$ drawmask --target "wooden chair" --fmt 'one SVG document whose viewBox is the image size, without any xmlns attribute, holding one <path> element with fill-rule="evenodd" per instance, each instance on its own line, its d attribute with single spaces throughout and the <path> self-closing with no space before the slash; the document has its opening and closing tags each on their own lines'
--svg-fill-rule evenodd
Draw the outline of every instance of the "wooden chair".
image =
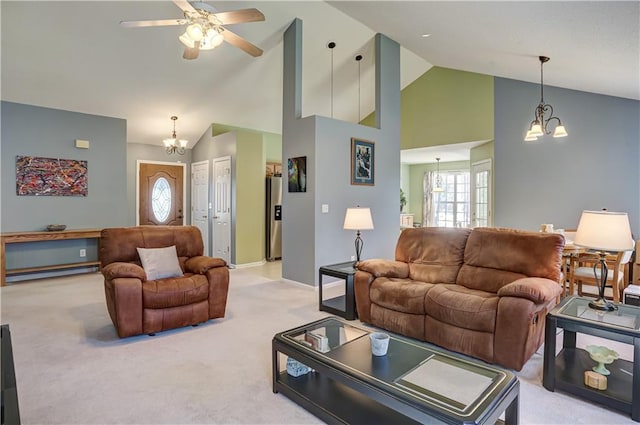
<svg viewBox="0 0 640 425">
<path fill-rule="evenodd" d="M 601 270 L 598 266 L 596 272 L 599 280 L 594 277 L 593 265 L 599 261 L 599 255 L 590 251 L 571 258 L 570 270 L 569 274 L 570 276 L 569 293 L 573 294 L 575 284 L 577 284 L 579 296 L 587 295 L 589 296 L 598 294 L 583 293 L 582 288 L 583 284 L 595 286 L 597 288 L 599 284 Z M 628 269 L 633 250 L 619 252 L 616 254 L 607 254 L 605 259 L 608 269 L 607 282 L 606 287 L 612 288 L 612 297 L 606 298 L 612 298 L 615 303 L 619 303 L 622 298 L 623 292 L 629 282 L 629 274 Z"/>
</svg>

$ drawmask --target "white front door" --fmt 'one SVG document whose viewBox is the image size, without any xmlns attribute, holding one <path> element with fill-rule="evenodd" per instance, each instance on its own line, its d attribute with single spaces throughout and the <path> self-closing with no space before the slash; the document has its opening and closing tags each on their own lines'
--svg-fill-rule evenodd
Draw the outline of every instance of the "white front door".
<svg viewBox="0 0 640 425">
<path fill-rule="evenodd" d="M 204 246 L 204 255 L 210 255 L 209 246 L 209 180 L 209 161 L 205 160 L 191 164 L 191 224 L 198 227 L 202 235 Z"/>
<path fill-rule="evenodd" d="M 213 158 L 213 239 L 213 256 L 225 259 L 229 264 L 231 260 L 231 208 L 231 157 Z"/>
<path fill-rule="evenodd" d="M 492 170 L 492 164 L 491 159 L 490 159 L 471 164 L 471 209 L 472 213 L 471 222 L 473 227 L 488 227 L 492 226 L 491 202 L 492 184 L 491 172 Z"/>
</svg>

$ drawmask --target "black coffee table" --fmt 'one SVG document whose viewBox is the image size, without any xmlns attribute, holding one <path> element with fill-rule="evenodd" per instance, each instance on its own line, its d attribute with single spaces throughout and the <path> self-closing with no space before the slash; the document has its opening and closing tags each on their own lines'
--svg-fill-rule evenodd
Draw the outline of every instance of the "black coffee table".
<svg viewBox="0 0 640 425">
<path fill-rule="evenodd" d="M 328 423 L 428 423 L 473 424 L 496 423 L 504 411 L 506 424 L 518 424 L 519 382 L 511 372 L 492 365 L 427 344 L 392 334 L 388 354 L 383 357 L 371 356 L 369 335 L 372 329 L 353 325 L 336 318 L 326 318 L 275 335 L 272 342 L 273 370 L 273 391 L 282 393 Z M 288 356 L 314 370 L 296 377 L 289 374 L 284 366 Z M 325 341 L 316 350 L 305 341 L 307 331 Z"/>
</svg>

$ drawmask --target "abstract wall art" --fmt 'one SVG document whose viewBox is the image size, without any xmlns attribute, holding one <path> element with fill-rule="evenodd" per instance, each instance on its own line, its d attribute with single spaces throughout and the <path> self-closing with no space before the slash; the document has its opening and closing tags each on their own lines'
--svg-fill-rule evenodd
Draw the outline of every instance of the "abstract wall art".
<svg viewBox="0 0 640 425">
<path fill-rule="evenodd" d="M 48 158 L 29 156 L 16 156 L 16 192 L 18 196 L 87 196 L 88 192 L 87 171 L 87 161 L 79 160 Z"/>
<path fill-rule="evenodd" d="M 307 183 L 306 162 L 306 157 L 288 158 L 288 192 L 306 192 Z"/>
</svg>

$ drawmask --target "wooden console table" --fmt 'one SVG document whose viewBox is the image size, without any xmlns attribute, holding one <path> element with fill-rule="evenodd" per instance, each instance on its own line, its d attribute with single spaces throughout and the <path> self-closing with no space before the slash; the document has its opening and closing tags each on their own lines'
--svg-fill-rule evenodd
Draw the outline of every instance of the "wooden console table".
<svg viewBox="0 0 640 425">
<path fill-rule="evenodd" d="M 33 231 L 4 233 L 0 235 L 0 286 L 6 286 L 6 275 L 43 271 L 67 269 L 81 267 L 100 266 L 100 261 L 90 261 L 42 266 L 11 269 L 6 270 L 6 245 L 15 243 L 38 242 L 75 239 L 99 239 L 101 235 L 101 229 L 78 229 L 74 230 L 54 231 Z"/>
</svg>

